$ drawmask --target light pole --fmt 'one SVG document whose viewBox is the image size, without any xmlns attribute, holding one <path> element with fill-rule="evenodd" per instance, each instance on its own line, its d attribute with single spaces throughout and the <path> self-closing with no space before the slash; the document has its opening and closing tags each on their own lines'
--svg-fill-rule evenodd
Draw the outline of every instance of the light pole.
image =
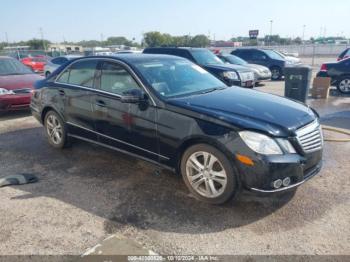
<svg viewBox="0 0 350 262">
<path fill-rule="evenodd" d="M 305 31 L 306 25 L 303 25 L 302 39 L 302 42 L 304 42 L 305 38 Z"/>
<path fill-rule="evenodd" d="M 269 39 L 270 41 L 270 45 L 272 45 L 272 32 L 273 24 L 273 20 L 270 20 L 270 35 Z"/>
</svg>

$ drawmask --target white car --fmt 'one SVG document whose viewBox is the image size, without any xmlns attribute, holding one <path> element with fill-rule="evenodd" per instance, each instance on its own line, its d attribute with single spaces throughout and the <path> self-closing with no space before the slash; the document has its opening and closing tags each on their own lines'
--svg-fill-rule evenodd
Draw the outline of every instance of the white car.
<svg viewBox="0 0 350 262">
<path fill-rule="evenodd" d="M 54 58 L 50 61 L 45 64 L 44 69 L 44 73 L 46 78 L 54 71 L 59 67 L 64 64 L 73 59 L 75 59 L 83 56 L 79 55 L 66 55 L 64 56 L 56 57 Z"/>
</svg>

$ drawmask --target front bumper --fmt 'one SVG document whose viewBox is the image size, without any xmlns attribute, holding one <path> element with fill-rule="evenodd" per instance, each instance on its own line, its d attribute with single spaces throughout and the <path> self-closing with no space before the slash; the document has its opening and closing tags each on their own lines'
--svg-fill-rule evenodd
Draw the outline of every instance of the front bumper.
<svg viewBox="0 0 350 262">
<path fill-rule="evenodd" d="M 322 165 L 322 162 L 321 162 L 313 168 L 304 175 L 304 179 L 300 181 L 290 185 L 286 187 L 282 187 L 277 189 L 262 189 L 251 187 L 253 188 L 249 188 L 249 190 L 261 193 L 273 193 L 277 192 L 286 191 L 297 187 L 304 183 L 313 177 L 318 174 L 321 169 Z"/>
<path fill-rule="evenodd" d="M 321 170 L 322 164 L 322 149 L 305 155 L 295 154 L 291 154 L 268 156 L 264 156 L 252 153 L 253 154 L 245 154 L 254 161 L 254 166 L 248 166 L 238 162 L 238 167 L 241 180 L 245 188 L 252 191 L 267 193 L 270 193 L 288 190 L 296 187 L 300 185 L 317 174 Z M 288 177 L 290 179 L 291 183 L 287 186 L 283 186 L 278 188 L 273 187 L 273 182 L 277 180 L 283 180 Z"/>
<path fill-rule="evenodd" d="M 18 94 L 4 95 L 0 97 L 0 111 L 8 111 L 15 110 L 28 109 L 30 105 L 31 98 L 31 94 L 30 93 L 28 94 Z"/>
</svg>

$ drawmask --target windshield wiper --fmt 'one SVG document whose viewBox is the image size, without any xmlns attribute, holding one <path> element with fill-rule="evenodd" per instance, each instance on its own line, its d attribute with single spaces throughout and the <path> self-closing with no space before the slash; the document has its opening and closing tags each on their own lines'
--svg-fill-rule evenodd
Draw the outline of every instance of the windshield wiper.
<svg viewBox="0 0 350 262">
<path fill-rule="evenodd" d="M 226 89 L 228 87 L 221 86 L 223 87 L 217 87 L 205 90 L 199 93 L 203 94 L 213 92 L 213 91 Z"/>
</svg>

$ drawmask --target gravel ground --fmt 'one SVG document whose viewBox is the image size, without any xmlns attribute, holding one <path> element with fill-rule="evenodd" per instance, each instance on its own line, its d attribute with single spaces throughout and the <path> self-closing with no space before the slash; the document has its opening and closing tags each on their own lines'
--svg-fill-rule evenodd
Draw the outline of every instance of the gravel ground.
<svg viewBox="0 0 350 262">
<path fill-rule="evenodd" d="M 0 255 L 19 254 L 80 254 L 113 233 L 136 241 L 158 253 L 165 254 L 283 254 L 350 254 L 350 184 L 349 179 L 350 171 L 350 143 L 325 143 L 324 154 L 324 166 L 320 174 L 299 188 L 295 194 L 291 193 L 266 196 L 258 196 L 245 191 L 235 200 L 223 206 L 215 207 L 196 201 L 187 191 L 180 177 L 162 170 L 159 176 L 154 171 L 158 169 L 151 164 L 96 146 L 82 142 L 74 142 L 73 147 L 63 150 L 55 150 L 47 143 L 43 128 L 26 112 L 6 114 L 0 118 L 0 177 L 23 172 L 35 173 L 40 179 L 39 183 L 0 188 Z M 321 113 L 323 121 L 334 126 L 350 129 L 350 97 L 337 97 L 335 92 L 326 102 L 318 100 L 309 102 Z M 260 90 L 278 94 L 283 93 L 283 82 L 275 82 L 256 88 Z"/>
</svg>

